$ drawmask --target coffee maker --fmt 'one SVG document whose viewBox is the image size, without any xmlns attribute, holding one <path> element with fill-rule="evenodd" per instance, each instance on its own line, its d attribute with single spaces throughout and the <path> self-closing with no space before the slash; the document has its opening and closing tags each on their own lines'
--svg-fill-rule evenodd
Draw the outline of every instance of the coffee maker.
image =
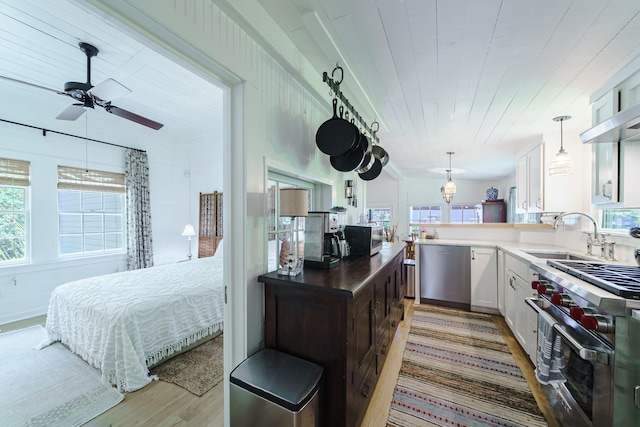
<svg viewBox="0 0 640 427">
<path fill-rule="evenodd" d="M 338 225 L 338 216 L 336 213 L 315 211 L 309 213 L 305 219 L 304 242 L 304 267 L 332 268 L 338 265 L 341 259 L 339 234 Z"/>
</svg>

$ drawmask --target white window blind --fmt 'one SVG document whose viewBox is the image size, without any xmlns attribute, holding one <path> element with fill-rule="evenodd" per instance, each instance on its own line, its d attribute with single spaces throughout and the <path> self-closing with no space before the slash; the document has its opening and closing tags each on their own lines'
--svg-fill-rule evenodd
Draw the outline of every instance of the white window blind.
<svg viewBox="0 0 640 427">
<path fill-rule="evenodd" d="M 124 174 L 84 169 L 64 166 L 58 166 L 58 190 L 73 190 L 117 193 L 125 193 L 125 179 Z"/>
<path fill-rule="evenodd" d="M 21 186 L 26 187 L 30 185 L 30 162 L 26 161 L 2 158 L 0 158 L 0 185 L 17 186 Z"/>
</svg>

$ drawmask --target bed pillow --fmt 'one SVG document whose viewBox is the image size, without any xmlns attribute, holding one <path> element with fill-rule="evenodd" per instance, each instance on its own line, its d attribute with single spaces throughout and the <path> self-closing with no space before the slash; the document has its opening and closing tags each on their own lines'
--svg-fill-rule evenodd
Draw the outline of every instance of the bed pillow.
<svg viewBox="0 0 640 427">
<path fill-rule="evenodd" d="M 223 258 L 223 240 L 220 240 L 215 253 L 213 256 L 214 259 L 218 259 L 222 260 Z"/>
</svg>

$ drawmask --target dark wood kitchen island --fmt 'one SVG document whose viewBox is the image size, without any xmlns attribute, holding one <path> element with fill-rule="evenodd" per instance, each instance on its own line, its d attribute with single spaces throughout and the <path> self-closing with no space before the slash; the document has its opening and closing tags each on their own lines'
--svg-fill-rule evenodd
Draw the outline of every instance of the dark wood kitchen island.
<svg viewBox="0 0 640 427">
<path fill-rule="evenodd" d="M 324 367 L 324 425 L 329 426 L 340 426 L 351 427 L 360 425 L 380 374 L 392 339 L 399 322 L 403 319 L 404 310 L 403 277 L 404 242 L 396 243 L 385 243 L 380 253 L 370 257 L 362 257 L 344 261 L 332 269 L 305 268 L 297 277 L 279 276 L 276 271 L 259 276 L 258 280 L 265 284 L 265 344 L 267 348 L 272 348 L 316 363 Z"/>
</svg>

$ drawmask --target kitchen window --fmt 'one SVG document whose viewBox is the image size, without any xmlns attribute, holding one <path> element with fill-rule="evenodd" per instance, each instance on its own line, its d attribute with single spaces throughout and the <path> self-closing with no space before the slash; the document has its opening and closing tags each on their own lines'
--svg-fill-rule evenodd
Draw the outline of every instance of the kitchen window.
<svg viewBox="0 0 640 427">
<path fill-rule="evenodd" d="M 125 249 L 125 225 L 126 221 L 125 208 L 125 195 L 124 174 L 58 166 L 58 203 L 59 225 L 59 254 L 64 256 L 71 255 L 77 256 L 110 253 L 123 253 Z"/>
<path fill-rule="evenodd" d="M 309 190 L 309 211 L 312 211 L 312 205 L 314 185 L 309 182 L 269 171 L 268 178 L 267 205 L 267 229 L 268 251 L 268 271 L 273 271 L 286 264 L 286 257 L 290 249 L 289 244 L 292 240 L 290 234 L 290 226 L 292 218 L 279 216 L 279 190 L 286 188 L 304 188 Z M 304 217 L 293 218 L 295 236 L 293 240 L 297 237 L 298 243 L 298 253 L 301 258 L 304 254 Z"/>
<path fill-rule="evenodd" d="M 604 229 L 622 231 L 629 231 L 630 228 L 640 226 L 640 209 L 627 208 L 623 209 L 603 209 L 601 216 L 601 227 Z"/>
<path fill-rule="evenodd" d="M 381 225 L 387 230 L 391 229 L 391 208 L 371 208 L 367 210 L 367 218 L 369 222 L 374 222 L 378 225 Z"/>
<path fill-rule="evenodd" d="M 432 205 L 430 206 L 414 206 L 410 207 L 410 218 L 409 223 L 410 229 L 410 233 L 420 233 L 421 228 L 425 225 L 430 224 L 438 224 L 442 223 L 442 206 L 438 205 Z"/>
<path fill-rule="evenodd" d="M 450 222 L 453 223 L 471 224 L 480 222 L 477 214 L 475 206 L 459 205 L 451 205 L 451 217 Z"/>
<path fill-rule="evenodd" d="M 23 262 L 28 260 L 29 208 L 30 162 L 0 158 L 0 264 L 15 262 Z"/>
</svg>

